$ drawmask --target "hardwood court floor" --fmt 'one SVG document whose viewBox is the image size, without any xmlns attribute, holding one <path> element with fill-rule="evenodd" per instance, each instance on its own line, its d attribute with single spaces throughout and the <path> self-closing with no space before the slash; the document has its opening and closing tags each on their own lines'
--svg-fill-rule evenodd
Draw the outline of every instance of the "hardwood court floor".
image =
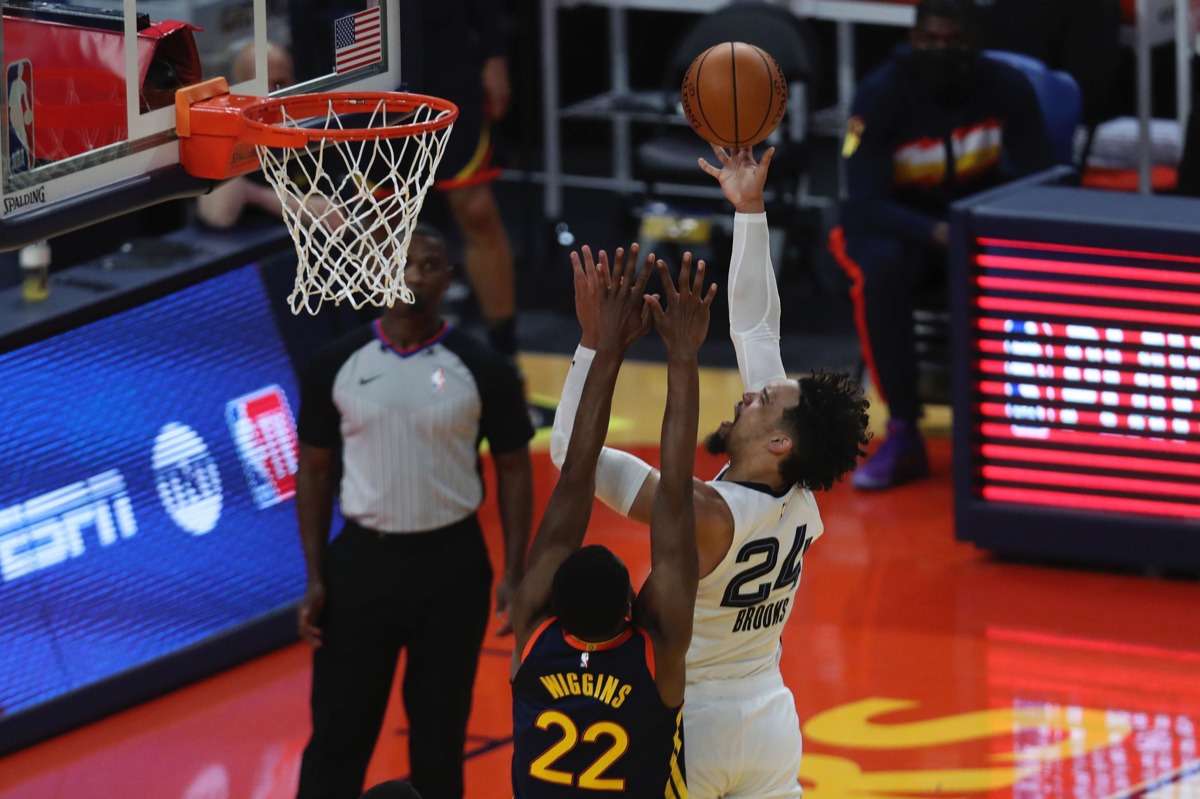
<svg viewBox="0 0 1200 799">
<path fill-rule="evenodd" d="M 1192 582 L 1001 562 L 953 539 L 949 440 L 939 436 L 930 441 L 934 478 L 907 488 L 871 495 L 840 485 L 820 500 L 827 533 L 807 556 L 798 604 L 784 636 L 783 667 L 802 719 L 805 746 L 801 776 L 807 799 L 891 799 L 895 797 L 1200 799 L 1200 770 L 1196 726 L 1200 719 L 1200 586 Z M 307 738 L 308 651 L 295 645 L 1 760 L 0 799 L 158 799 L 284 799 L 293 795 L 299 754 Z M 467 799 L 509 799 L 509 641 L 489 635 L 481 663 L 468 745 Z M 652 461 L 663 392 L 661 367 L 630 364 L 617 404 L 614 436 Z M 648 568 L 644 530 L 600 507 L 594 518 L 594 534 L 628 562 L 637 581 Z M 372 782 L 406 774 L 405 719 L 400 707 L 392 706 L 369 774 Z M 736 374 L 704 373 L 705 426 L 726 416 L 738 393 Z M 566 361 L 546 357 L 523 359 L 533 394 L 556 398 Z M 544 451 L 535 455 L 538 505 L 547 501 L 556 473 Z M 495 507 L 489 503 L 483 515 L 492 550 L 499 553 Z M 699 473 L 714 474 L 719 462 L 701 453 Z"/>
</svg>

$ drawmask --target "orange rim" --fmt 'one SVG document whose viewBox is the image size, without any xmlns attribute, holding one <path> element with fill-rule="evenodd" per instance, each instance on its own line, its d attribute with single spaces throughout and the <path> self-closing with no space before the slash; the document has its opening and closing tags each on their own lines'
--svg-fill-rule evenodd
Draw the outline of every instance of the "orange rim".
<svg viewBox="0 0 1200 799">
<path fill-rule="evenodd" d="M 357 141 L 414 136 L 449 127 L 458 117 L 458 107 L 444 99 L 420 94 L 373 92 L 334 92 L 273 98 L 241 107 L 244 129 L 239 138 L 252 144 L 270 147 L 291 148 L 303 147 L 314 141 Z M 284 123 L 284 111 L 294 120 L 327 117 L 331 112 L 335 114 L 370 114 L 376 112 L 381 101 L 387 113 L 409 113 L 424 105 L 441 112 L 437 117 L 426 122 L 384 127 L 342 129 L 321 127 L 315 128 L 293 127 Z"/>
</svg>

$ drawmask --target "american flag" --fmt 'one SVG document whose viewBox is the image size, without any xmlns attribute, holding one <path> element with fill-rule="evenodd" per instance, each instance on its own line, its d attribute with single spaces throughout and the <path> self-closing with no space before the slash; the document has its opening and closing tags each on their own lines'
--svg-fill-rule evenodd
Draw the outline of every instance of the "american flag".
<svg viewBox="0 0 1200 799">
<path fill-rule="evenodd" d="M 375 7 L 334 21 L 335 73 L 341 73 L 380 61 L 382 56 L 380 7 Z"/>
</svg>

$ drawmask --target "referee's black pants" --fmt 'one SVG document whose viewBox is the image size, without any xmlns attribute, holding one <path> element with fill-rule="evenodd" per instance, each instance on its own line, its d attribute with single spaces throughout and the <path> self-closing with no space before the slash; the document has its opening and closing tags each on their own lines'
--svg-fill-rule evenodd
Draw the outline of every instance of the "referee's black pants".
<svg viewBox="0 0 1200 799">
<path fill-rule="evenodd" d="M 381 535 L 349 521 L 327 550 L 326 603 L 321 620 L 324 644 L 315 651 L 311 703 L 313 733 L 303 755 L 297 799 L 357 799 L 362 791 L 364 777 L 380 732 L 401 648 L 408 652 L 402 691 L 409 722 L 410 780 L 424 799 L 461 799 L 463 792 L 463 755 L 474 680 L 488 617 L 492 571 L 478 521 L 474 515 L 441 530 L 411 534 Z"/>
</svg>

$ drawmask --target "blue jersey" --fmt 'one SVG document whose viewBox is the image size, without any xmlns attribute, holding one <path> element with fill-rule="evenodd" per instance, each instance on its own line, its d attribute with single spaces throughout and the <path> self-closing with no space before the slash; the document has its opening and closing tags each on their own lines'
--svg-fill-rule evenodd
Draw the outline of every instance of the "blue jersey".
<svg viewBox="0 0 1200 799">
<path fill-rule="evenodd" d="M 602 799 L 605 793 L 638 799 L 686 799 L 681 709 L 666 707 L 655 683 L 653 647 L 647 633 L 633 626 L 612 641 L 601 645 L 589 644 L 567 634 L 553 617 L 537 630 L 526 647 L 523 660 L 512 682 L 514 746 L 512 773 L 514 799 L 577 799 L 584 796 Z"/>
</svg>

